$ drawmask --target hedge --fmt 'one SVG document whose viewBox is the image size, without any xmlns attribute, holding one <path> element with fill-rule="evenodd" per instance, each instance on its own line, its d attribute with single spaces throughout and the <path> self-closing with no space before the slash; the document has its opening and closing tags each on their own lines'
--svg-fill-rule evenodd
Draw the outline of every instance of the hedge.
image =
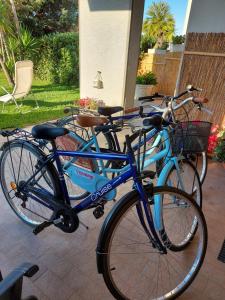
<svg viewBox="0 0 225 300">
<path fill-rule="evenodd" d="M 40 44 L 40 51 L 38 56 L 34 58 L 35 62 L 35 72 L 37 77 L 41 79 L 46 80 L 53 83 L 70 84 L 78 85 L 79 76 L 79 55 L 78 34 L 73 32 L 67 33 L 59 33 L 42 36 L 39 40 Z"/>
</svg>

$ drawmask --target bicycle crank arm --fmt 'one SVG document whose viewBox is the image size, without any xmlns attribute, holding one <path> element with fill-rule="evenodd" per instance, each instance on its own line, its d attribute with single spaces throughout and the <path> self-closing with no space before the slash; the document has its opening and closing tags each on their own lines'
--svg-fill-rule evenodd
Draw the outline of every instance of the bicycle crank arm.
<svg viewBox="0 0 225 300">
<path fill-rule="evenodd" d="M 62 222 L 61 218 L 57 218 L 59 219 L 56 219 L 52 221 L 45 221 L 39 225 L 35 227 L 35 230 L 34 228 L 33 232 L 36 236 L 38 234 L 46 228 L 54 224 L 55 225 L 56 225 Z"/>
</svg>

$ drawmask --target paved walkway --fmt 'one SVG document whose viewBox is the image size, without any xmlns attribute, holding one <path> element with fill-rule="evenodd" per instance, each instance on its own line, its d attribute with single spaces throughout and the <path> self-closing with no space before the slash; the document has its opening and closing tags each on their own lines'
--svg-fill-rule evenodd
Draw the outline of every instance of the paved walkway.
<svg viewBox="0 0 225 300">
<path fill-rule="evenodd" d="M 14 267 L 23 262 L 27 261 L 39 264 L 40 270 L 32 279 L 25 279 L 24 284 L 24 296 L 34 294 L 41 300 L 78 300 L 80 299 L 103 300 L 113 299 L 105 286 L 102 276 L 97 273 L 95 254 L 95 250 L 98 236 L 104 217 L 98 220 L 95 219 L 91 211 L 81 214 L 81 220 L 91 228 L 87 231 L 82 225 L 74 234 L 66 234 L 52 227 L 47 229 L 37 236 L 33 236 L 32 229 L 19 220 L 9 207 L 1 191 L 0 192 L 0 267 L 4 275 L 11 271 Z M 225 265 L 217 260 L 218 253 L 222 243 L 225 238 L 225 171 L 220 164 L 212 162 L 209 165 L 208 176 L 204 185 L 204 190 L 203 209 L 207 220 L 209 235 L 209 241 L 206 259 L 202 268 L 198 276 L 190 288 L 178 299 L 187 300 L 220 300 L 225 299 Z M 125 185 L 118 190 L 120 195 L 125 194 L 129 187 Z M 113 204 L 109 202 L 106 206 L 106 210 L 105 217 Z"/>
</svg>

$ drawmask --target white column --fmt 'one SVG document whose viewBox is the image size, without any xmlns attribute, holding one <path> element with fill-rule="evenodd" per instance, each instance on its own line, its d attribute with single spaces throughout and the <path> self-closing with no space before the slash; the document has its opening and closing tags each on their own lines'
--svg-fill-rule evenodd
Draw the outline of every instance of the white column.
<svg viewBox="0 0 225 300">
<path fill-rule="evenodd" d="M 92 97 L 101 99 L 105 101 L 107 105 L 123 105 L 124 97 L 124 92 L 127 61 L 129 34 L 131 11 L 131 0 L 89 0 L 79 0 L 79 26 L 80 70 L 80 93 L 81 97 Z M 93 87 L 93 82 L 98 70 L 101 71 L 103 82 L 103 89 L 97 89 Z"/>
<path fill-rule="evenodd" d="M 124 99 L 127 98 L 126 102 L 133 98 L 138 57 L 139 53 L 139 40 L 141 32 L 141 28 L 144 4 L 144 0 L 79 0 L 79 20 L 80 64 L 80 93 L 81 97 L 92 97 L 104 100 L 107 105 L 124 105 Z M 98 70 L 101 71 L 103 82 L 103 89 L 97 89 L 93 87 L 93 82 Z M 130 90 L 128 89 L 130 83 Z"/>
</svg>

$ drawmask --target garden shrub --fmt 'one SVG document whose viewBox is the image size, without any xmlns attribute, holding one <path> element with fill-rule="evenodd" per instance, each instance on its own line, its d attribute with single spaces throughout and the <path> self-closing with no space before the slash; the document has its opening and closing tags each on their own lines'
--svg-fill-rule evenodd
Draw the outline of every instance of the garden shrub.
<svg viewBox="0 0 225 300">
<path fill-rule="evenodd" d="M 79 61 L 78 38 L 78 33 L 68 32 L 70 33 L 58 33 L 54 34 L 46 35 L 40 38 L 40 50 L 39 54 L 35 59 L 35 71 L 37 76 L 41 79 L 46 80 L 53 83 L 70 84 L 78 85 L 79 71 Z"/>
</svg>

